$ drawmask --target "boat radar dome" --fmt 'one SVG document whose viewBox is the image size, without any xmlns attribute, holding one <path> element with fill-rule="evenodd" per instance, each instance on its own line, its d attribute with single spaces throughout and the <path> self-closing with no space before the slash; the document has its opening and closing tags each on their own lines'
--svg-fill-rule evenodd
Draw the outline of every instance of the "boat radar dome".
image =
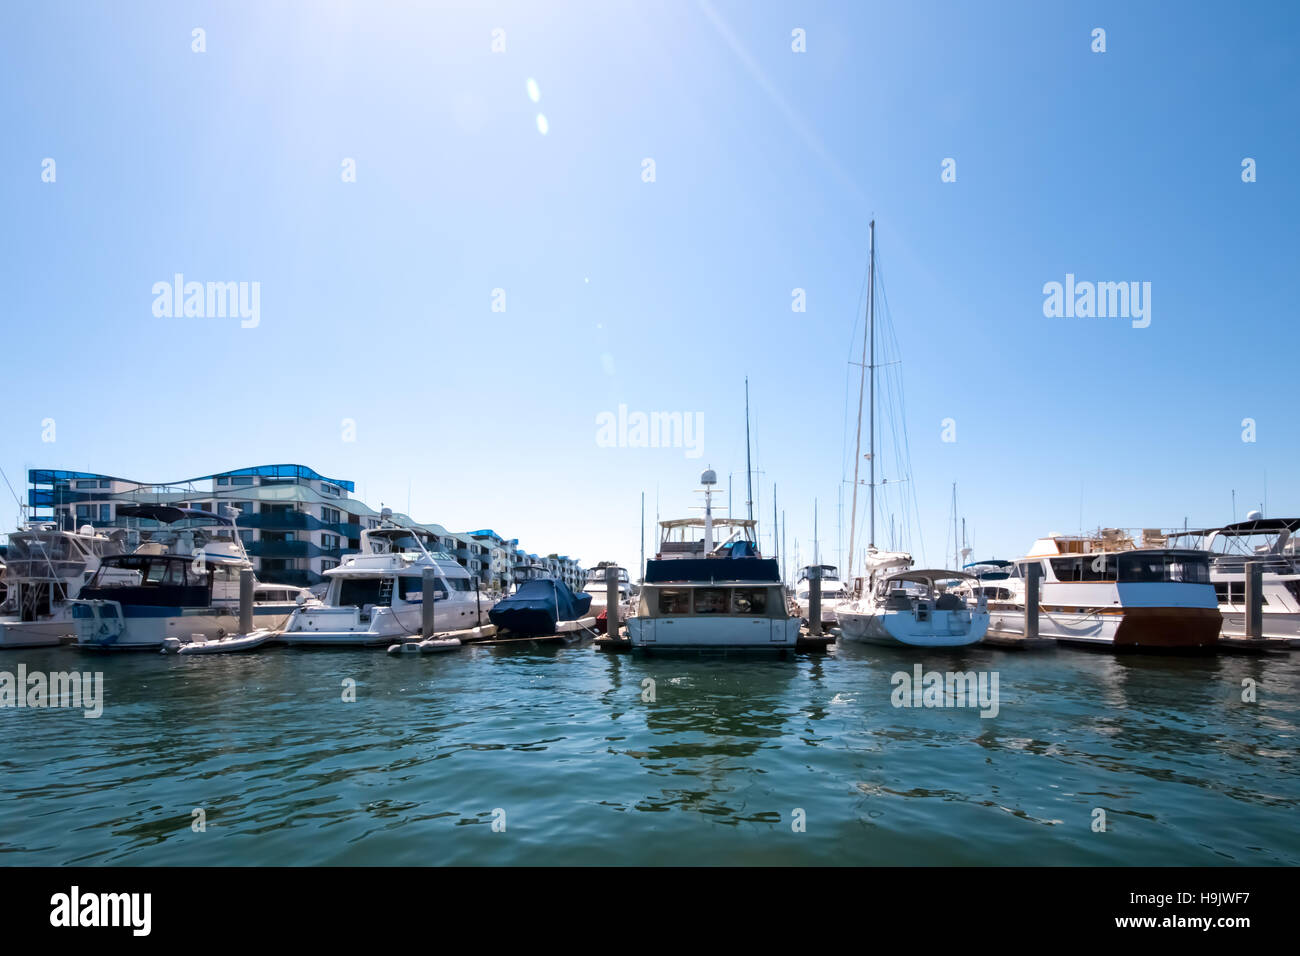
<svg viewBox="0 0 1300 956">
<path fill-rule="evenodd" d="M 79 534 L 83 536 L 93 536 L 95 532 L 93 526 L 90 524 L 84 524 L 79 530 Z"/>
<path fill-rule="evenodd" d="M 392 509 L 389 507 L 382 507 L 380 515 L 382 521 L 390 521 L 392 517 Z"/>
<path fill-rule="evenodd" d="M 715 472 L 710 468 L 703 472 L 701 479 L 701 483 L 705 485 L 712 485 L 717 484 L 717 477 Z"/>
<path fill-rule="evenodd" d="M 1262 517 L 1261 511 L 1256 510 L 1252 510 L 1246 515 L 1246 520 L 1251 521 L 1259 521 Z"/>
</svg>

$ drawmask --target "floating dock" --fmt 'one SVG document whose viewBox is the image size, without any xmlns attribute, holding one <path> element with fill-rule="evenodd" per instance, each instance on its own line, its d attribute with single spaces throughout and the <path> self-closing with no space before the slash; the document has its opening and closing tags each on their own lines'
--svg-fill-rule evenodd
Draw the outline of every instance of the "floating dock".
<svg viewBox="0 0 1300 956">
<path fill-rule="evenodd" d="M 1029 637 L 1022 633 L 1017 634 L 1004 632 L 999 634 L 986 633 L 979 645 L 1008 650 L 1038 650 L 1057 646 L 1057 642 L 1054 638 L 1046 637 Z"/>
</svg>

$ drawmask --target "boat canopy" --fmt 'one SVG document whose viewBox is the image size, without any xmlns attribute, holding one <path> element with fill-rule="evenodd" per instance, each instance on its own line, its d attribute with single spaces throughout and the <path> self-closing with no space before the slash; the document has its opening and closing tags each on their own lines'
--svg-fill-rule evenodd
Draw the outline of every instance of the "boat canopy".
<svg viewBox="0 0 1300 956">
<path fill-rule="evenodd" d="M 1219 528 L 1213 528 L 1174 532 L 1174 536 L 1206 536 L 1215 533 L 1228 536 L 1245 536 L 1255 534 L 1273 534 L 1284 532 L 1292 533 L 1300 528 L 1300 518 L 1262 518 L 1229 524 Z"/>
<path fill-rule="evenodd" d="M 723 558 L 651 559 L 647 561 L 645 583 L 652 584 L 691 582 L 700 583 L 744 582 L 780 584 L 778 560 L 753 557 Z"/>
<path fill-rule="evenodd" d="M 233 525 L 234 521 L 231 517 L 200 509 L 184 508 L 168 505 L 152 504 L 118 505 L 117 516 L 132 517 L 150 519 L 169 524 L 184 520 L 200 520 L 225 525 Z"/>
<path fill-rule="evenodd" d="M 881 578 L 881 584 L 897 581 L 910 581 L 933 586 L 936 581 L 958 578 L 974 581 L 979 580 L 975 576 L 964 571 L 937 569 L 914 569 L 885 576 Z"/>
</svg>

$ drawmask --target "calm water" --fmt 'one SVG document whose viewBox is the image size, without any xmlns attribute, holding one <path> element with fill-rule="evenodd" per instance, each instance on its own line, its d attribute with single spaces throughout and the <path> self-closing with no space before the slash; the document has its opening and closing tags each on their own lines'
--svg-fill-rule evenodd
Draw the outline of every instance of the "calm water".
<svg viewBox="0 0 1300 956">
<path fill-rule="evenodd" d="M 1065 650 L 1016 654 L 983 650 L 931 655 L 855 646 L 784 660 L 649 659 L 596 653 L 589 646 L 552 649 L 475 649 L 432 657 L 392 658 L 381 652 L 276 649 L 241 657 L 90 656 L 63 649 L 3 653 L 0 670 L 103 670 L 106 702 L 103 717 L 90 721 L 74 710 L 0 710 L 0 862 L 12 864 L 756 864 L 1300 864 L 1298 740 L 1300 657 L 1122 658 Z M 996 669 L 1002 705 L 997 718 L 983 720 L 974 709 L 898 709 L 890 705 L 890 675 L 918 661 L 935 670 Z M 1257 681 L 1257 704 L 1240 703 L 1243 678 Z M 1096 806 L 1108 812 L 1108 833 L 1090 829 Z M 207 832 L 190 830 L 194 807 L 207 810 Z M 345 678 L 357 681 L 357 703 L 341 701 Z M 643 679 L 655 680 L 655 702 L 642 702 Z M 795 808 L 806 813 L 806 832 L 791 831 Z M 505 810 L 505 832 L 492 830 L 496 808 Z"/>
</svg>

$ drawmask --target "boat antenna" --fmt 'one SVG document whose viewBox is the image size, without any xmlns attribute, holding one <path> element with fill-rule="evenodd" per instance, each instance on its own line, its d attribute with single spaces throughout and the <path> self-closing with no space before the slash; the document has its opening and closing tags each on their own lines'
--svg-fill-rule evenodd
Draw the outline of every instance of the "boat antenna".
<svg viewBox="0 0 1300 956">
<path fill-rule="evenodd" d="M 773 495 L 773 558 L 780 559 L 780 552 L 778 536 L 779 525 L 778 522 L 777 499 L 777 486 L 774 482 Z"/>
<path fill-rule="evenodd" d="M 855 557 L 856 541 L 856 508 L 861 452 L 860 446 L 863 396 L 868 366 L 868 342 L 871 342 L 871 361 L 874 362 L 874 334 L 872 310 L 872 301 L 874 297 L 874 220 L 870 221 L 870 243 L 868 293 L 868 324 L 863 346 L 863 360 L 861 364 L 859 400 L 855 446 L 853 491 L 850 515 L 850 535 L 847 580 L 852 580 L 852 564 Z M 872 462 L 872 509 L 871 538 L 874 543 L 874 455 L 870 455 Z M 871 448 L 874 452 L 874 374 L 872 378 L 871 431 Z"/>
<path fill-rule="evenodd" d="M 747 516 L 749 520 L 753 520 L 752 468 L 750 453 L 749 397 L 748 380 L 747 375 L 745 379 L 746 419 L 746 450 L 747 472 Z"/>
<path fill-rule="evenodd" d="M 704 552 L 706 557 L 713 551 L 712 530 L 713 532 L 711 502 L 712 488 L 717 482 L 716 474 L 711 466 L 702 473 L 701 482 L 704 486 L 706 504 L 705 509 Z"/>
</svg>

